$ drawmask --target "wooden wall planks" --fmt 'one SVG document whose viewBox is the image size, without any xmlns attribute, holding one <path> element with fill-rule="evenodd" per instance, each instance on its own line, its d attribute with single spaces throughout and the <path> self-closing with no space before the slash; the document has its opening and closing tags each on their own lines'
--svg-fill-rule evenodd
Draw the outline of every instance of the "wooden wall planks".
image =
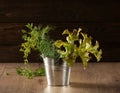
<svg viewBox="0 0 120 93">
<path fill-rule="evenodd" d="M 79 1 L 79 0 L 74 1 L 70 1 L 66 0 L 66 1 L 62 0 L 58 1 L 54 0 L 48 1 L 50 0 L 34 0 L 36 1 L 30 0 L 22 0 L 18 1 L 14 0 L 8 1 L 10 0 L 1 0 L 0 3 L 0 62 L 22 62 L 22 55 L 19 51 L 20 45 L 22 41 L 21 36 L 22 35 L 21 30 L 24 26 L 26 23 L 31 22 L 45 24 L 52 24 L 57 26 L 58 27 L 57 32 L 55 32 L 53 36 L 57 36 L 55 38 L 59 37 L 60 36 L 60 32 L 64 30 L 66 28 L 77 28 L 80 26 L 91 35 L 100 42 L 101 47 L 103 50 L 103 57 L 102 61 L 120 61 L 119 57 L 120 57 L 119 53 L 120 51 L 120 22 L 120 13 L 117 11 L 120 9 L 119 2 L 115 1 L 108 1 L 110 2 L 102 1 L 97 1 L 93 0 L 90 2 L 86 1 L 88 0 L 83 0 Z M 36 53 L 30 56 L 31 63 L 33 61 L 39 61 L 38 54 L 36 57 Z"/>
</svg>

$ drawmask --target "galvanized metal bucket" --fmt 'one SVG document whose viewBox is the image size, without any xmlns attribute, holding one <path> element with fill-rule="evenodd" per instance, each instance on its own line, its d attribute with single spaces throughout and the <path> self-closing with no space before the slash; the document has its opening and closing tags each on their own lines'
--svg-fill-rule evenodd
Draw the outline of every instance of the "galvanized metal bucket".
<svg viewBox="0 0 120 93">
<path fill-rule="evenodd" d="M 46 72 L 47 84 L 51 86 L 65 86 L 69 85 L 70 79 L 70 77 L 71 67 L 68 66 L 66 62 L 62 62 L 61 64 L 56 63 L 56 61 L 55 60 L 51 58 L 45 57 L 44 59 L 43 57 L 44 63 L 44 64 Z"/>
</svg>

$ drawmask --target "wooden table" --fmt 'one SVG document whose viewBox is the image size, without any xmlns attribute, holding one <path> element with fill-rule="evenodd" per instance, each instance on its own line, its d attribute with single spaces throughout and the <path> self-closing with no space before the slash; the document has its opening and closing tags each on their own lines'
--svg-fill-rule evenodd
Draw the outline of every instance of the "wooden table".
<svg viewBox="0 0 120 93">
<path fill-rule="evenodd" d="M 16 69 L 17 65 L 24 65 L 21 63 L 0 63 L 0 93 L 120 93 L 120 63 L 113 62 L 111 63 L 102 62 L 100 63 L 89 63 L 89 64 L 86 70 L 84 70 L 81 63 L 76 63 L 72 69 L 70 84 L 70 86 L 64 87 L 58 86 L 60 87 L 51 86 L 47 86 L 46 83 L 46 78 L 44 77 L 36 77 L 33 79 L 26 79 L 25 77 L 17 75 L 16 73 Z M 36 63 L 33 63 L 31 64 L 33 68 L 40 66 Z M 9 73 L 9 75 L 5 74 L 8 73 Z"/>
</svg>

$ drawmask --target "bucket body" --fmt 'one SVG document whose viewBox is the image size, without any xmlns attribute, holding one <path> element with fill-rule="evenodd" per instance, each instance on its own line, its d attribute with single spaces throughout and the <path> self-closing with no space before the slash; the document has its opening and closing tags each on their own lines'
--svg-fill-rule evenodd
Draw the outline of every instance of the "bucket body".
<svg viewBox="0 0 120 93">
<path fill-rule="evenodd" d="M 61 64 L 56 63 L 54 59 L 46 57 L 44 59 L 43 57 L 44 63 L 44 64 L 46 72 L 47 84 L 50 86 L 65 86 L 69 85 L 70 79 L 70 77 L 71 67 L 68 66 L 66 62 L 62 62 Z"/>
</svg>

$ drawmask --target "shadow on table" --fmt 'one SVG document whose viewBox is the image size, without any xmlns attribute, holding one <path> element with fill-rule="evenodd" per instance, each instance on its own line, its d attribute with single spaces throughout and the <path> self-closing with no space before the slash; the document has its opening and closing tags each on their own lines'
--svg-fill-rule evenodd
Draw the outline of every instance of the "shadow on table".
<svg viewBox="0 0 120 93">
<path fill-rule="evenodd" d="M 120 93 L 120 83 L 119 82 L 112 84 L 106 84 L 100 83 L 102 84 L 98 83 L 99 84 L 95 83 L 89 83 L 75 82 L 71 82 L 69 86 L 48 86 L 45 88 L 43 93 Z"/>
<path fill-rule="evenodd" d="M 96 83 L 85 83 L 75 82 L 71 82 L 70 85 L 70 87 L 75 88 L 91 88 L 92 90 L 92 88 L 105 89 L 115 89 L 120 91 L 120 83 L 114 84 L 106 84 L 102 83 L 98 84 Z"/>
</svg>

